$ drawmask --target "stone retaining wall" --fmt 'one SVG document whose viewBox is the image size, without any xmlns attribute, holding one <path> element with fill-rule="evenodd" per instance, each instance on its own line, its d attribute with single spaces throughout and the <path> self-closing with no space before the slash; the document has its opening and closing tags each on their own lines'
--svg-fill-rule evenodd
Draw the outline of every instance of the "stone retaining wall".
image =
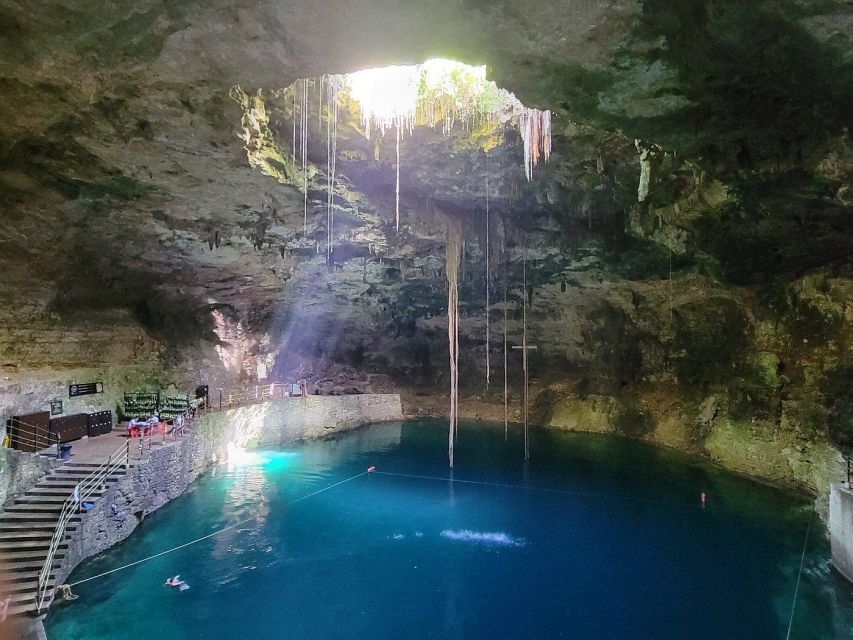
<svg viewBox="0 0 853 640">
<path fill-rule="evenodd" d="M 58 574 L 57 584 L 62 584 L 77 565 L 87 558 L 100 553 L 126 538 L 147 515 L 183 493 L 193 481 L 218 461 L 225 461 L 229 441 L 246 448 L 269 448 L 306 438 L 314 438 L 358 427 L 369 423 L 400 420 L 402 415 L 399 395 L 358 395 L 354 396 L 317 396 L 274 400 L 206 415 L 199 418 L 186 437 L 170 446 L 153 447 L 148 458 L 129 469 L 128 473 L 100 499 L 92 510 L 84 515 L 82 523 L 69 542 L 69 548 Z"/>
</svg>

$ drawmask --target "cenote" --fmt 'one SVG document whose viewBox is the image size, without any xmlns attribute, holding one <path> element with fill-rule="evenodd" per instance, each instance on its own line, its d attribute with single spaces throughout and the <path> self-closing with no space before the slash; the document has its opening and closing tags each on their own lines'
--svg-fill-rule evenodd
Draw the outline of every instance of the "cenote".
<svg viewBox="0 0 853 640">
<path fill-rule="evenodd" d="M 502 426 L 460 423 L 454 471 L 447 472 L 447 421 L 417 421 L 373 425 L 323 441 L 304 441 L 280 451 L 264 451 L 236 466 L 219 465 L 179 498 L 149 516 L 124 543 L 81 565 L 68 579 L 80 599 L 55 604 L 45 620 L 49 637 L 65 640 L 114 640 L 131 637 L 155 637 L 163 640 L 251 638 L 695 638 L 699 639 L 848 638 L 853 618 L 853 589 L 829 569 L 826 531 L 806 497 L 788 494 L 670 451 L 611 436 L 532 430 L 530 463 L 521 462 L 522 430 L 511 427 L 506 442 Z M 164 579 L 179 573 L 191 588 L 182 592 L 164 586 Z M 157 557 L 161 552 L 210 535 L 199 542 Z M 149 556 L 155 557 L 125 569 L 110 572 Z"/>
<path fill-rule="evenodd" d="M 292 638 L 839 640 L 853 634 L 853 0 L 303 0 L 94 2 L 8 0 L 0 9 L 0 640 L 60 640 Z"/>
</svg>

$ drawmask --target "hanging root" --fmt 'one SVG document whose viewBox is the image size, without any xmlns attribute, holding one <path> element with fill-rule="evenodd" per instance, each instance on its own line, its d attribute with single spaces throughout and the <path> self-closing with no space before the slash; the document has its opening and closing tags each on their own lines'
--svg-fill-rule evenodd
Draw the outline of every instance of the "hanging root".
<svg viewBox="0 0 853 640">
<path fill-rule="evenodd" d="M 504 234 L 503 258 L 504 262 L 504 270 L 503 313 L 503 365 L 504 373 L 503 378 L 504 414 L 505 442 L 508 437 L 508 341 L 507 330 L 508 308 L 508 296 L 507 292 L 508 284 L 508 261 L 506 253 L 505 238 Z"/>
<path fill-rule="evenodd" d="M 488 173 L 485 178 L 486 204 L 486 231 L 485 254 L 485 294 L 486 299 L 485 310 L 485 323 L 486 355 L 485 361 L 486 371 L 486 389 L 488 393 L 490 382 L 490 280 L 490 233 L 489 186 Z"/>
<path fill-rule="evenodd" d="M 450 410 L 448 452 L 450 469 L 454 467 L 454 446 L 456 435 L 458 419 L 458 349 L 459 345 L 458 336 L 458 273 L 461 253 L 460 248 L 460 232 L 457 222 L 448 219 L 447 230 L 446 261 L 446 274 L 448 285 L 448 329 L 450 376 Z"/>
</svg>

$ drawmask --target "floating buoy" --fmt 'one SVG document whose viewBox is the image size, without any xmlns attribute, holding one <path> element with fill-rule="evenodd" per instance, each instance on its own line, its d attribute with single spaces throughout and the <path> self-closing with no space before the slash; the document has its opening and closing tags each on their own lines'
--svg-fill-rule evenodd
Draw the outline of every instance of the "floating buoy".
<svg viewBox="0 0 853 640">
<path fill-rule="evenodd" d="M 374 472 L 376 469 L 375 465 L 372 465 L 368 467 L 367 472 L 370 473 Z"/>
<path fill-rule="evenodd" d="M 703 505 L 706 503 L 706 496 L 705 492 L 701 492 L 700 496 L 700 500 Z"/>
</svg>

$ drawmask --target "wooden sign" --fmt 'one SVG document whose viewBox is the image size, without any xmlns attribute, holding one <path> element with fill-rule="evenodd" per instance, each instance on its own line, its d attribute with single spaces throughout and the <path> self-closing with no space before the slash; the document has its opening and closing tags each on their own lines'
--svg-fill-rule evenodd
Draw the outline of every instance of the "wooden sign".
<svg viewBox="0 0 853 640">
<path fill-rule="evenodd" d="M 69 397 L 75 397 L 85 395 L 95 394 L 103 392 L 103 384 L 100 382 L 93 382 L 89 383 L 81 383 L 69 385 Z"/>
</svg>

